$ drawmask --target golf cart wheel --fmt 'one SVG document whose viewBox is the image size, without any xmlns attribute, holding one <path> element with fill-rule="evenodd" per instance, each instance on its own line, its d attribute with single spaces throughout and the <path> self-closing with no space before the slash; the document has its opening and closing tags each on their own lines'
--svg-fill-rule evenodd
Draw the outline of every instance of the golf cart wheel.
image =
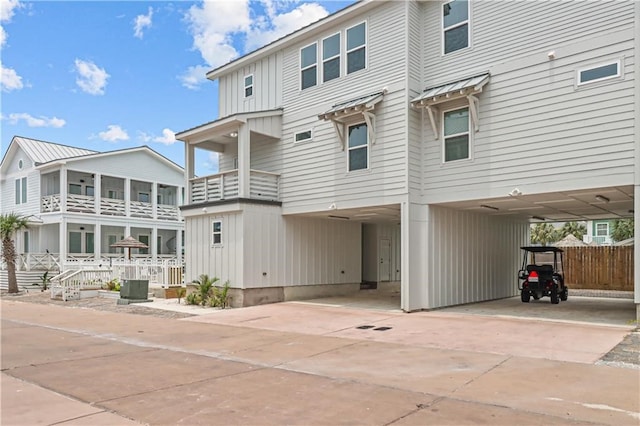
<svg viewBox="0 0 640 426">
<path fill-rule="evenodd" d="M 557 304 L 560 302 L 560 298 L 558 292 L 557 286 L 554 285 L 551 289 L 550 293 L 551 303 L 553 304 Z"/>
<path fill-rule="evenodd" d="M 522 290 L 521 293 L 521 301 L 524 303 L 528 303 L 530 300 L 530 292 L 526 290 Z"/>
<path fill-rule="evenodd" d="M 566 287 L 565 286 L 560 294 L 560 299 L 563 301 L 567 301 L 568 297 L 568 288 Z"/>
</svg>

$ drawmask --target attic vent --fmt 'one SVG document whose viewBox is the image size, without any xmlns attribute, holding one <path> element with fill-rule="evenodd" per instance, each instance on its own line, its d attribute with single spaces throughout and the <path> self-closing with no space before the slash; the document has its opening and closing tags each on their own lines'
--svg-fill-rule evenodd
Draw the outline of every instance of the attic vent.
<svg viewBox="0 0 640 426">
<path fill-rule="evenodd" d="M 23 161 L 21 158 L 18 163 L 18 169 L 21 170 L 23 169 Z"/>
</svg>

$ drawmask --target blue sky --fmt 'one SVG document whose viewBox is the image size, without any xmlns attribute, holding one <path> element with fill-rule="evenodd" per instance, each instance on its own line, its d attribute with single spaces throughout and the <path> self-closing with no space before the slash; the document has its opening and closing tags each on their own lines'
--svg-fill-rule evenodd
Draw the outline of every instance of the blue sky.
<svg viewBox="0 0 640 426">
<path fill-rule="evenodd" d="M 218 118 L 217 101 L 217 84 L 203 78 L 206 72 L 348 5 L 354 1 L 240 0 L 214 1 L 36 1 L 0 0 L 1 98 L 0 135 L 2 156 L 15 135 L 101 151 L 105 151 L 147 145 L 179 164 L 184 166 L 184 146 L 173 138 L 175 133 Z M 196 170 L 199 176 L 217 171 L 215 158 L 198 156 Z"/>
</svg>

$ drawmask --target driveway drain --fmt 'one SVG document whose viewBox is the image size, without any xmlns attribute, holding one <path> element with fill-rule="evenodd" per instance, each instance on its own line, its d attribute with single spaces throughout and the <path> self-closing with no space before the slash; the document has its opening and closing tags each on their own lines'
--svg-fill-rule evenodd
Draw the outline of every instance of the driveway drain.
<svg viewBox="0 0 640 426">
<path fill-rule="evenodd" d="M 356 327 L 358 329 L 370 329 L 376 327 L 372 325 L 364 325 Z"/>
<path fill-rule="evenodd" d="M 385 326 L 381 327 L 374 328 L 374 331 L 384 331 L 392 329 L 392 327 L 388 327 Z"/>
</svg>

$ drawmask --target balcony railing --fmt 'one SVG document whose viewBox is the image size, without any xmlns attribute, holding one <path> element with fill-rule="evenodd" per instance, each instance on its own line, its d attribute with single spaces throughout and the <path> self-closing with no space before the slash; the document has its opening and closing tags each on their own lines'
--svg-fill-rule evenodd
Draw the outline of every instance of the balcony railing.
<svg viewBox="0 0 640 426">
<path fill-rule="evenodd" d="M 70 212 L 91 213 L 95 213 L 95 197 L 75 194 L 67 194 L 66 211 Z M 126 216 L 125 200 L 108 198 L 104 197 L 100 199 L 100 214 L 112 216 Z M 130 216 L 142 218 L 153 218 L 153 207 L 151 203 L 136 201 L 130 201 Z M 46 213 L 61 211 L 61 199 L 60 194 L 54 194 L 41 197 L 41 212 Z M 179 211 L 177 206 L 162 204 L 158 204 L 156 208 L 157 219 L 164 220 L 179 220 Z M 237 192 L 237 182 L 236 184 L 236 194 Z"/>
<path fill-rule="evenodd" d="M 238 170 L 233 170 L 216 174 L 198 178 L 194 178 L 190 180 L 191 190 L 191 198 L 190 203 L 198 203 L 238 198 L 239 193 Z M 249 198 L 262 200 L 277 201 L 279 198 L 279 175 L 274 173 L 252 170 L 250 172 L 250 191 Z"/>
</svg>

